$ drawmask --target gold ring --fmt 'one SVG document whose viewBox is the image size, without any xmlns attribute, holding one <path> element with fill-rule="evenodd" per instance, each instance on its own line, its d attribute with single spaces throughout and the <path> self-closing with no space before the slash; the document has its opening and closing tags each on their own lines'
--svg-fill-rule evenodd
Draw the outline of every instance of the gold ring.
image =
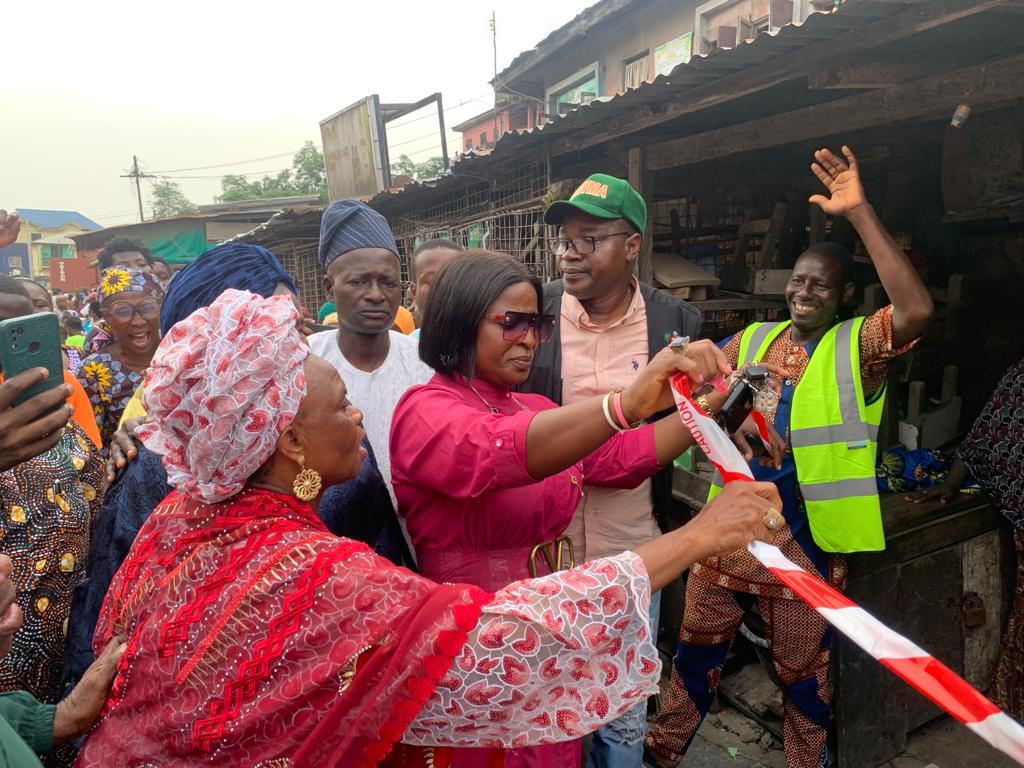
<svg viewBox="0 0 1024 768">
<path fill-rule="evenodd" d="M 773 507 L 763 516 L 762 521 L 763 525 L 770 531 L 774 531 L 781 527 L 784 522 L 782 515 Z"/>
</svg>

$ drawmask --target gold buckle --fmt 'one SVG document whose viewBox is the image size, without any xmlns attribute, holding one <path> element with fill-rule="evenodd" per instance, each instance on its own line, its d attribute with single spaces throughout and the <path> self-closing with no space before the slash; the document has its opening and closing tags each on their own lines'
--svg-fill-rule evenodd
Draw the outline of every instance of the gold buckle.
<svg viewBox="0 0 1024 768">
<path fill-rule="evenodd" d="M 538 544 L 533 547 L 530 554 L 529 565 L 530 575 L 534 578 L 538 576 L 538 555 L 542 555 L 552 573 L 565 569 L 575 568 L 574 550 L 572 540 L 567 536 L 561 535 L 549 541 Z"/>
</svg>

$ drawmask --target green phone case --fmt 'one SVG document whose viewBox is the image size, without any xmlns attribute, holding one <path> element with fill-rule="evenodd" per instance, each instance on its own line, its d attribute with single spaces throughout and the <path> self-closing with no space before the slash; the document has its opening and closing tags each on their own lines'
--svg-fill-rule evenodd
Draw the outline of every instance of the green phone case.
<svg viewBox="0 0 1024 768">
<path fill-rule="evenodd" d="M 56 313 L 43 312 L 0 322 L 0 358 L 2 362 L 4 378 L 8 379 L 28 369 L 43 367 L 50 372 L 45 380 L 23 392 L 15 401 L 16 405 L 62 384 L 64 380 L 63 361 L 61 351 L 59 324 Z"/>
</svg>

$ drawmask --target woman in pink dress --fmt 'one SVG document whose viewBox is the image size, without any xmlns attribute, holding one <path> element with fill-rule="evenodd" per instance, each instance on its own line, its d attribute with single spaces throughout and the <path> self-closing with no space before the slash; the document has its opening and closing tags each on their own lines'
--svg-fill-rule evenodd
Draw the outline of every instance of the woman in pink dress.
<svg viewBox="0 0 1024 768">
<path fill-rule="evenodd" d="M 674 412 L 654 424 L 636 425 L 672 404 L 666 380 L 681 371 L 700 381 L 730 371 L 722 353 L 710 342 L 694 342 L 681 354 L 667 348 L 624 390 L 559 408 L 544 396 L 514 393 L 513 388 L 527 379 L 537 345 L 549 340 L 556 317 L 538 314 L 542 301 L 541 283 L 521 263 L 508 255 L 473 251 L 447 265 L 433 286 L 421 336 L 421 358 L 438 372 L 429 383 L 409 389 L 396 408 L 391 435 L 392 476 L 398 501 L 423 575 L 435 581 L 471 583 L 488 591 L 569 564 L 565 540 L 558 540 L 585 496 L 584 484 L 633 488 L 687 449 L 693 440 Z M 453 767 L 562 768 L 579 764 L 579 740 L 551 745 L 508 750 L 498 756 L 482 748 L 457 752 Z"/>
</svg>

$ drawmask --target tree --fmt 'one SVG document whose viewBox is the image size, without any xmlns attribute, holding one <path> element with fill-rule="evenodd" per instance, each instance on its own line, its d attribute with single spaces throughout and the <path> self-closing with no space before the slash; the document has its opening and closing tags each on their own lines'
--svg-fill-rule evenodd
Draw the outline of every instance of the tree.
<svg viewBox="0 0 1024 768">
<path fill-rule="evenodd" d="M 293 185 L 299 194 L 320 194 L 325 203 L 327 199 L 327 184 L 325 162 L 323 154 L 312 141 L 307 140 L 293 158 Z"/>
<path fill-rule="evenodd" d="M 151 192 L 153 208 L 153 214 L 155 218 L 166 218 L 194 212 L 198 209 L 187 197 L 176 182 L 165 180 L 154 182 Z"/>
<path fill-rule="evenodd" d="M 323 155 L 312 141 L 306 141 L 302 147 L 293 157 L 292 168 L 283 170 L 275 176 L 266 175 L 262 179 L 250 181 L 245 175 L 225 175 L 221 180 L 222 194 L 216 198 L 220 202 L 233 202 L 243 200 L 317 194 L 326 202 L 327 196 L 326 172 Z"/>
<path fill-rule="evenodd" d="M 402 175 L 410 177 L 416 181 L 422 181 L 436 179 L 444 175 L 444 169 L 443 158 L 439 156 L 432 157 L 421 163 L 415 163 L 409 156 L 402 154 L 391 166 L 391 175 Z"/>
</svg>

